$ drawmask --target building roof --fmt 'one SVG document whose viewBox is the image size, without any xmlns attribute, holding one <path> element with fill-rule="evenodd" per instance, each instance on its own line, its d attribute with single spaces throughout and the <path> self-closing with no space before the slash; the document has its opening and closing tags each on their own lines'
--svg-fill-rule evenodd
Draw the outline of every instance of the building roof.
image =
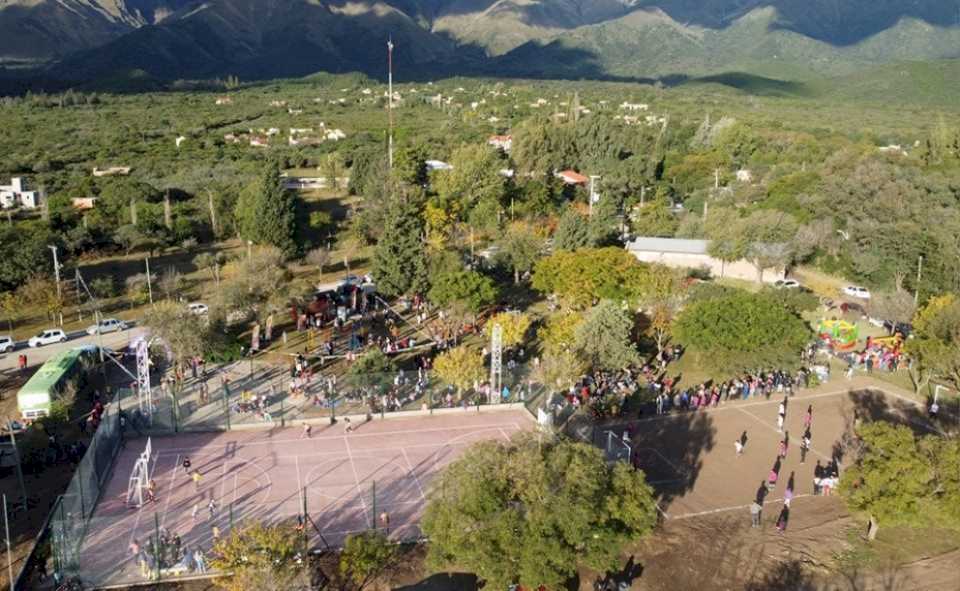
<svg viewBox="0 0 960 591">
<path fill-rule="evenodd" d="M 566 182 L 572 184 L 584 184 L 588 182 L 589 178 L 576 172 L 572 170 L 565 170 L 556 174 Z"/>
<path fill-rule="evenodd" d="M 627 249 L 631 251 L 639 251 L 673 253 L 705 255 L 709 244 L 709 240 L 689 239 L 680 239 L 649 237 L 638 237 L 627 244 Z"/>
</svg>

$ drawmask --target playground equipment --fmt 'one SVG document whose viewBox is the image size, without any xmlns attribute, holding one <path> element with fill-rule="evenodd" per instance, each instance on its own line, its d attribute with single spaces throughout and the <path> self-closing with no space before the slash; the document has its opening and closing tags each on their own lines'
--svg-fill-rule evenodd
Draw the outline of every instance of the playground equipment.
<svg viewBox="0 0 960 591">
<path fill-rule="evenodd" d="M 854 349 L 857 343 L 859 332 L 858 325 L 834 318 L 821 320 L 817 330 L 819 337 L 835 350 L 842 351 L 848 351 Z"/>
</svg>

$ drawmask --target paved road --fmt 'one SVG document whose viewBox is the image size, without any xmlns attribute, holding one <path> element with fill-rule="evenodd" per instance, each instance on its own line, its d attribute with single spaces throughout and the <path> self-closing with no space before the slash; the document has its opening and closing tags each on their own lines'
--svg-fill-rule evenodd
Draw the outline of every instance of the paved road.
<svg viewBox="0 0 960 591">
<path fill-rule="evenodd" d="M 100 342 L 97 336 L 88 336 L 85 331 L 67 332 L 68 341 L 61 343 L 57 343 L 34 348 L 28 347 L 25 341 L 18 341 L 13 351 L 0 355 L 0 371 L 17 368 L 17 356 L 26 353 L 29 367 L 41 364 L 51 357 L 60 352 L 82 345 L 96 345 Z M 128 329 L 124 331 L 109 333 L 102 335 L 102 343 L 104 347 L 118 350 L 126 347 L 131 337 L 136 334 L 136 330 Z"/>
</svg>

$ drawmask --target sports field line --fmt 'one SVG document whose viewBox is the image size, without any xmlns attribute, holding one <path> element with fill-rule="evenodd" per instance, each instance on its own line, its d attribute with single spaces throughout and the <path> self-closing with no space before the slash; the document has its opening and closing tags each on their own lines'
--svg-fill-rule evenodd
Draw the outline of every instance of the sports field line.
<svg viewBox="0 0 960 591">
<path fill-rule="evenodd" d="M 781 435 L 785 432 L 778 430 L 756 415 L 744 409 L 739 409 L 745 414 L 754 419 L 763 426 Z M 821 452 L 811 445 L 809 449 L 816 455 L 820 456 L 820 458 L 831 462 L 833 458 Z M 797 440 L 795 437 L 789 437 L 790 442 L 795 445 L 800 446 L 802 442 Z"/>
<path fill-rule="evenodd" d="M 731 511 L 748 509 L 751 505 L 747 504 L 748 505 L 729 506 L 710 510 L 689 513 L 668 517 L 668 519 L 679 520 Z M 765 499 L 763 504 L 782 503 L 784 499 L 782 498 L 766 500 Z M 793 499 L 809 497 L 814 496 L 814 495 L 807 493 L 794 495 Z"/>
<path fill-rule="evenodd" d="M 362 504 L 365 518 L 367 517 L 368 513 L 363 491 L 361 489 L 359 475 L 354 462 L 347 435 L 343 435 L 342 437 L 346 446 L 347 451 L 354 477 L 357 494 Z M 376 519 L 376 516 L 371 515 L 371 519 Z M 368 520 L 367 523 L 375 523 L 371 520 Z"/>
<path fill-rule="evenodd" d="M 469 431 L 464 435 L 468 435 L 478 432 L 508 428 L 512 428 L 517 431 L 523 430 L 517 423 L 502 423 L 491 425 L 463 426 L 452 426 L 440 428 L 415 429 L 369 433 L 354 431 L 350 433 L 350 437 L 354 439 L 362 437 L 376 437 L 398 435 L 432 433 L 447 431 Z M 225 443 L 234 443 L 241 446 L 287 444 L 303 443 L 303 439 L 298 438 L 294 439 L 272 439 L 264 441 L 234 441 Z M 202 443 L 192 447 L 174 448 L 166 448 L 155 452 L 167 454 L 175 452 L 188 452 L 206 447 L 211 447 L 211 443 Z M 310 439 L 314 441 L 321 441 L 328 440 L 333 441 L 342 439 L 343 435 L 330 435 L 328 436 L 315 436 Z M 443 442 L 429 445 L 443 445 Z M 212 444 L 213 447 L 224 444 Z M 250 431 L 239 431 L 243 433 Z"/>
</svg>

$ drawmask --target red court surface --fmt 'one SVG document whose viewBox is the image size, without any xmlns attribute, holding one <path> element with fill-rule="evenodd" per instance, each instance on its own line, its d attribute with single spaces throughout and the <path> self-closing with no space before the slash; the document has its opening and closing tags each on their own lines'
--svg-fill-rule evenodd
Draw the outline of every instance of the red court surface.
<svg viewBox="0 0 960 591">
<path fill-rule="evenodd" d="M 193 433 L 152 439 L 153 454 L 150 473 L 156 484 L 158 498 L 138 509 L 126 506 L 127 482 L 137 457 L 145 447 L 144 438 L 130 441 L 117 460 L 114 470 L 96 509 L 80 554 L 82 578 L 101 586 L 143 580 L 128 547 L 133 539 L 143 546 L 159 527 L 181 536 L 184 546 L 210 550 L 214 525 L 225 535 L 231 526 L 250 518 L 271 522 L 295 518 L 302 513 L 305 491 L 307 511 L 317 527 L 307 526 L 314 548 L 340 545 L 347 534 L 368 529 L 373 519 L 385 510 L 389 515 L 389 531 L 391 539 L 416 539 L 419 535 L 419 524 L 432 475 L 458 457 L 465 447 L 480 440 L 507 439 L 514 433 L 534 427 L 533 419 L 525 411 L 476 412 L 472 410 L 439 416 L 381 420 L 359 425 L 355 432 L 345 433 L 343 423 L 313 427 L 312 437 L 306 438 L 301 428 L 215 433 Z M 186 455 L 203 476 L 198 488 L 181 465 Z M 212 518 L 207 505 L 212 498 L 218 506 Z"/>
</svg>

